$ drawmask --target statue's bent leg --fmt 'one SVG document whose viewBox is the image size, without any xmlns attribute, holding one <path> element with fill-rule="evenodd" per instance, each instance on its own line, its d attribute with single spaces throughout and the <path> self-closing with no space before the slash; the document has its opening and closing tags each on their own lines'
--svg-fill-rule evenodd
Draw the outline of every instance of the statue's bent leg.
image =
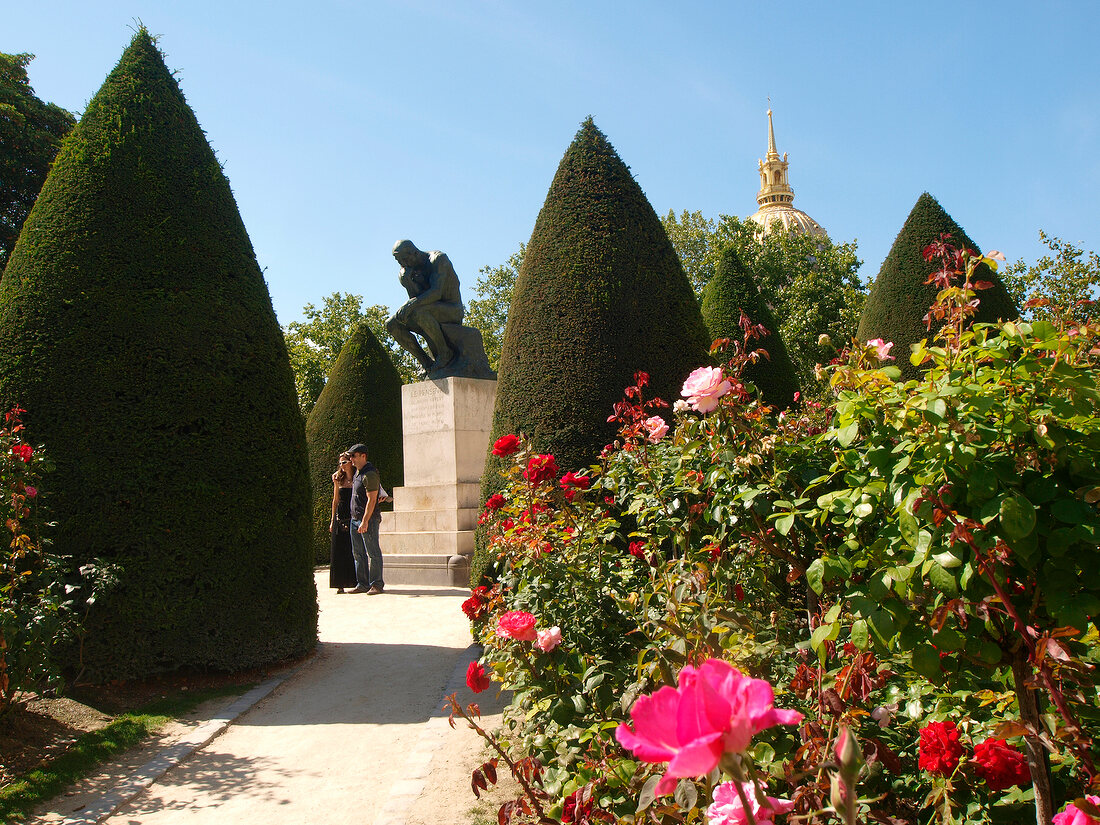
<svg viewBox="0 0 1100 825">
<path fill-rule="evenodd" d="M 440 321 L 447 321 L 452 313 L 445 310 L 444 305 L 434 304 L 419 310 L 414 311 L 410 320 L 410 327 L 416 328 L 425 338 L 429 348 L 435 357 L 433 368 L 438 369 L 444 367 L 452 361 L 456 353 L 449 343 L 440 326 Z"/>
<path fill-rule="evenodd" d="M 386 327 L 389 333 L 399 345 L 414 356 L 425 372 L 430 372 L 434 363 L 424 350 L 417 339 L 406 325 L 391 317 L 387 322 Z"/>
</svg>

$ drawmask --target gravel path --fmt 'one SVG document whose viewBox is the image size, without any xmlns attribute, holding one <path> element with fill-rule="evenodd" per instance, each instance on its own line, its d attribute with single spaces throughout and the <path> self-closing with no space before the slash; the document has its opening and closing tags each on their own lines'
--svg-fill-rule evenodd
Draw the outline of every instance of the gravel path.
<svg viewBox="0 0 1100 825">
<path fill-rule="evenodd" d="M 473 699 L 464 682 L 466 665 L 478 653 L 459 605 L 469 592 L 453 588 L 394 585 L 381 596 L 337 595 L 327 588 L 327 569 L 316 574 L 320 599 L 320 642 L 316 656 L 204 720 L 182 725 L 156 743 L 156 752 L 133 753 L 40 810 L 37 822 L 173 825 L 177 823 L 217 823 L 274 825 L 310 823 L 373 825 L 468 825 L 476 802 L 469 787 L 469 773 L 484 757 L 480 738 L 464 727 L 452 731 L 441 708 L 443 696 L 455 691 L 464 702 Z M 500 709 L 499 700 L 487 692 L 477 697 L 491 728 Z"/>
</svg>

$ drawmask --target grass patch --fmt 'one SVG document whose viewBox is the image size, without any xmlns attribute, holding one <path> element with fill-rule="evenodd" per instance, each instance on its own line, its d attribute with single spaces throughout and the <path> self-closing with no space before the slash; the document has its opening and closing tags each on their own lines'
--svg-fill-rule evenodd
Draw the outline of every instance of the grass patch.
<svg viewBox="0 0 1100 825">
<path fill-rule="evenodd" d="M 45 766 L 20 776 L 0 789 L 0 822 L 23 822 L 35 806 L 57 795 L 67 787 L 91 773 L 109 759 L 141 743 L 173 719 L 183 716 L 205 701 L 219 697 L 242 694 L 255 685 L 249 684 L 221 686 L 179 693 L 153 701 L 134 711 L 122 714 L 101 729 L 80 735 L 68 749 Z"/>
</svg>

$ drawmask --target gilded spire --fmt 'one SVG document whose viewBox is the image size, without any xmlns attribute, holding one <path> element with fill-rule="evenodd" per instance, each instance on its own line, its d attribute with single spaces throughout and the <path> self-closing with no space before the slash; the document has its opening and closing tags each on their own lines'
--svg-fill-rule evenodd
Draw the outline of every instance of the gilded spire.
<svg viewBox="0 0 1100 825">
<path fill-rule="evenodd" d="M 779 156 L 776 147 L 773 124 L 772 117 L 772 111 L 770 107 L 767 111 L 768 121 L 768 152 L 767 154 L 768 160 L 778 160 Z"/>
</svg>

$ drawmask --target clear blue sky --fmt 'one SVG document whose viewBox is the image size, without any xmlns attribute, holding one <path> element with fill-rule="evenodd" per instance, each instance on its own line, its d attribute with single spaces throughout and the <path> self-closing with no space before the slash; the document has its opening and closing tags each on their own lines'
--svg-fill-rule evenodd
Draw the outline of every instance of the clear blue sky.
<svg viewBox="0 0 1100 825">
<path fill-rule="evenodd" d="M 929 190 L 981 247 L 1031 262 L 1042 254 L 1039 228 L 1096 251 L 1100 245 L 1100 2 L 1066 2 L 678 2 L 562 0 L 552 3 L 439 0 L 337 0 L 242 2 L 235 0 L 56 0 L 4 4 L 0 51 L 35 53 L 29 76 L 38 96 L 80 113 L 118 60 L 138 18 L 155 34 L 230 180 L 282 324 L 300 318 L 303 305 L 340 290 L 394 307 L 404 300 L 390 248 L 400 237 L 449 254 L 471 298 L 480 267 L 502 263 L 529 236 L 560 158 L 586 115 L 608 136 L 659 214 L 686 209 L 746 216 L 756 210 L 757 161 L 766 151 L 766 110 L 771 96 L 778 150 L 788 153 L 796 202 L 839 241 L 858 240 L 864 278 L 873 278 L 919 193 Z"/>
</svg>

